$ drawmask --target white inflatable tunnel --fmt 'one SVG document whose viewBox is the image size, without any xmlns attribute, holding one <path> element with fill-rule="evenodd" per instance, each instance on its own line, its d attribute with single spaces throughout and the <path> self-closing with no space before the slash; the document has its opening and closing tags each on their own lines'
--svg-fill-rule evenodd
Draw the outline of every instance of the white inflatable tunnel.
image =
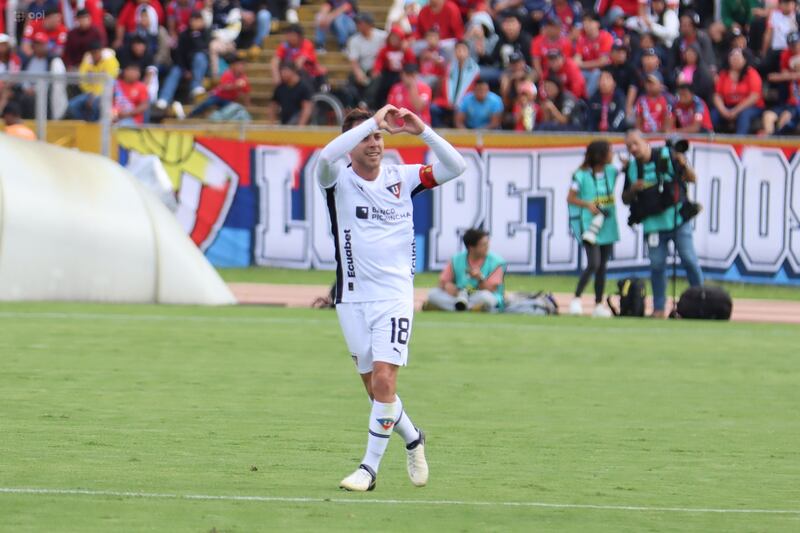
<svg viewBox="0 0 800 533">
<path fill-rule="evenodd" d="M 54 300 L 219 305 L 236 303 L 231 291 L 163 204 L 120 165 L 107 158 L 37 142 L 26 141 L 0 134 L 0 300 Z"/>
</svg>

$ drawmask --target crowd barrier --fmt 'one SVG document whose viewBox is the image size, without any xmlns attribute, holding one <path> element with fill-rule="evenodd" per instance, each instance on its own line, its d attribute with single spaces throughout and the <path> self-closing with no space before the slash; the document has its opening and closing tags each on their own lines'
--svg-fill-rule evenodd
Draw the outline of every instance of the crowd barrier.
<svg viewBox="0 0 800 533">
<path fill-rule="evenodd" d="M 158 155 L 179 200 L 176 213 L 182 226 L 215 266 L 243 266 L 254 265 L 326 269 L 334 269 L 334 252 L 325 203 L 314 182 L 314 169 L 319 149 L 337 133 L 333 130 L 235 128 L 202 130 L 159 128 L 117 130 L 118 160 L 124 165 L 143 155 Z M 537 274 L 573 273 L 581 267 L 581 250 L 569 231 L 566 198 L 572 172 L 580 165 L 586 144 L 595 137 L 584 135 L 548 136 L 459 132 L 444 135 L 463 153 L 469 168 L 458 181 L 415 198 L 415 222 L 418 270 L 439 270 L 461 246 L 460 237 L 467 228 L 481 225 L 491 232 L 492 249 L 508 261 L 509 271 Z M 781 284 L 800 284 L 800 162 L 795 141 L 736 138 L 693 138 L 688 157 L 700 178 L 689 194 L 704 207 L 693 223 L 695 242 L 701 265 L 711 278 Z M 627 226 L 628 209 L 620 203 L 618 213 L 621 236 L 609 265 L 612 273 L 642 272 L 648 263 L 641 227 Z M 430 162 L 431 154 L 416 137 L 386 137 L 386 161 L 401 163 Z M 617 155 L 624 150 L 621 137 L 612 138 Z"/>
</svg>

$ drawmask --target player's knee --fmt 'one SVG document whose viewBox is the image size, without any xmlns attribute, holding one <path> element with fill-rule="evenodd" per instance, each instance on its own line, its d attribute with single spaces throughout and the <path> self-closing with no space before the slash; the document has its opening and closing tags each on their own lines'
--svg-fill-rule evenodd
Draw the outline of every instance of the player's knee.
<svg viewBox="0 0 800 533">
<path fill-rule="evenodd" d="M 390 402 L 394 401 L 396 382 L 396 374 L 390 366 L 383 368 L 377 368 L 373 371 L 371 389 L 373 398 L 381 402 Z"/>
</svg>

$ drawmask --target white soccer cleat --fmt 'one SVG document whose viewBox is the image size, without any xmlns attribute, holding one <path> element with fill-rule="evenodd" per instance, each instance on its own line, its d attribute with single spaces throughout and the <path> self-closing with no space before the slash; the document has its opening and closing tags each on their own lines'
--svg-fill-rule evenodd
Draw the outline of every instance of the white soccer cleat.
<svg viewBox="0 0 800 533">
<path fill-rule="evenodd" d="M 594 309 L 592 316 L 596 318 L 609 318 L 613 316 L 613 314 L 609 308 L 602 304 L 597 304 Z"/>
<path fill-rule="evenodd" d="M 425 445 L 425 433 L 419 428 L 419 438 L 408 446 L 412 447 L 407 449 L 407 471 L 412 484 L 418 487 L 426 486 L 429 475 L 429 470 L 424 451 Z"/>
<path fill-rule="evenodd" d="M 570 315 L 574 315 L 578 316 L 583 314 L 583 308 L 582 303 L 580 298 L 577 297 L 572 300 L 570 304 L 569 311 Z"/>
<path fill-rule="evenodd" d="M 285 14 L 286 20 L 289 24 L 297 24 L 299 21 L 299 17 L 296 10 L 294 9 L 287 9 Z"/>
<path fill-rule="evenodd" d="M 342 480 L 339 485 L 340 488 L 350 491 L 363 492 L 375 490 L 376 482 L 376 475 L 368 465 L 361 464 L 357 470 Z"/>
<path fill-rule="evenodd" d="M 155 104 L 155 107 L 160 110 L 164 110 L 167 108 L 168 104 L 166 100 L 162 99 L 158 99 Z"/>
</svg>

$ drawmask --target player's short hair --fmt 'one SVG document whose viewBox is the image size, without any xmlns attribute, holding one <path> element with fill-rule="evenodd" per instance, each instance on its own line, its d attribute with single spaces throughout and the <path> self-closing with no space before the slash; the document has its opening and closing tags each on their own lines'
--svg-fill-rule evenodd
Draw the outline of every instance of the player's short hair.
<svg viewBox="0 0 800 533">
<path fill-rule="evenodd" d="M 345 132 L 351 129 L 358 124 L 366 120 L 367 120 L 373 116 L 373 112 L 357 108 L 350 111 L 344 118 L 342 125 L 342 132 Z"/>
<path fill-rule="evenodd" d="M 484 237 L 488 236 L 488 232 L 484 231 L 483 229 L 477 228 L 473 228 L 466 231 L 463 237 L 463 241 L 467 249 L 471 248 L 477 245 Z"/>
</svg>

